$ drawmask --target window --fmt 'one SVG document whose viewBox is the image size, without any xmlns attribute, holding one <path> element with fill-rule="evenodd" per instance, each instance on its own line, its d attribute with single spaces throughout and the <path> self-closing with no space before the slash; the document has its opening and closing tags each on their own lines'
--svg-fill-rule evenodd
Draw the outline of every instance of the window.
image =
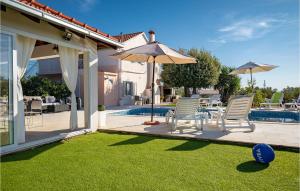
<svg viewBox="0 0 300 191">
<path fill-rule="evenodd" d="M 133 82 L 128 81 L 124 81 L 124 87 L 125 91 L 124 93 L 125 97 L 127 95 L 133 95 Z"/>
<path fill-rule="evenodd" d="M 13 38 L 11 35 L 0 33 L 0 120 L 1 146 L 13 144 L 13 97 L 12 86 L 13 86 L 12 82 L 13 70 L 12 72 L 13 64 L 12 60 L 13 54 L 13 47 L 12 42 Z"/>
</svg>

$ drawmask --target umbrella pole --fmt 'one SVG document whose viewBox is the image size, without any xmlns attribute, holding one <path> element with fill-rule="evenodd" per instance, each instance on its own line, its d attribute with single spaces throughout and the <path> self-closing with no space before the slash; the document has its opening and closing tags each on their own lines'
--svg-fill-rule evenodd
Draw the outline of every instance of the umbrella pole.
<svg viewBox="0 0 300 191">
<path fill-rule="evenodd" d="M 250 68 L 250 75 L 251 79 L 250 82 L 251 80 L 251 85 L 252 91 L 253 93 L 253 86 L 252 73 L 252 68 Z"/>
<path fill-rule="evenodd" d="M 153 66 L 152 81 L 152 96 L 151 111 L 151 122 L 153 122 L 154 108 L 154 83 L 155 69 L 155 58 L 154 56 Z"/>
</svg>

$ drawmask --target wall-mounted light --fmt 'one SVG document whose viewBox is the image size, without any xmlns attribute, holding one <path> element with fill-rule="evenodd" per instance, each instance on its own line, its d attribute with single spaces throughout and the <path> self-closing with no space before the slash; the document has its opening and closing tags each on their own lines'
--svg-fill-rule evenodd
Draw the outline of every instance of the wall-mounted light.
<svg viewBox="0 0 300 191">
<path fill-rule="evenodd" d="M 63 39 L 69 41 L 70 41 L 72 37 L 72 33 L 68 31 L 66 31 L 63 36 Z"/>
</svg>

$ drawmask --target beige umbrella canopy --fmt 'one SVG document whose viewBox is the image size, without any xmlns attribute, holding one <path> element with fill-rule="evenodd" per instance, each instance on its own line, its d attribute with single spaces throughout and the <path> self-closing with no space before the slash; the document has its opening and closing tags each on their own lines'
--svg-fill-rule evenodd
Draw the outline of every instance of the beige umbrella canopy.
<svg viewBox="0 0 300 191">
<path fill-rule="evenodd" d="M 163 64 L 186 64 L 197 63 L 196 59 L 191 57 L 185 56 L 170 48 L 165 45 L 155 41 L 156 42 L 151 42 L 147 44 L 121 52 L 120 52 L 113 55 L 111 56 L 118 59 L 125 60 L 135 62 L 142 62 L 153 63 L 152 90 L 151 119 L 151 123 L 155 123 L 153 121 L 153 112 L 154 90 L 154 77 L 155 65 L 156 63 Z"/>
<path fill-rule="evenodd" d="M 117 53 L 113 55 L 112 56 L 122 60 L 125 60 L 135 62 L 143 62 L 154 63 L 152 62 L 163 64 L 181 64 L 196 63 L 195 59 L 191 57 L 185 56 L 170 48 L 163 44 L 157 42 L 154 42 L 121 52 Z"/>
<path fill-rule="evenodd" d="M 239 67 L 235 70 L 230 73 L 230 74 L 234 75 L 241 74 L 250 74 L 251 80 L 251 85 L 252 83 L 252 73 L 264 72 L 269 71 L 279 66 L 264 64 L 258 64 L 250 61 L 250 62 L 247 63 Z M 253 90 L 253 86 L 252 84 L 252 88 Z"/>
</svg>

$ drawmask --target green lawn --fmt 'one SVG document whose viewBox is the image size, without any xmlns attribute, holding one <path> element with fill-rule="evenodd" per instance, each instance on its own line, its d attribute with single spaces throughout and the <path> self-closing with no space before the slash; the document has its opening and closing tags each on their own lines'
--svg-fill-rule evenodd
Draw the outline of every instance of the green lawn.
<svg viewBox="0 0 300 191">
<path fill-rule="evenodd" d="M 176 103 L 172 103 L 168 104 L 163 104 L 160 106 L 171 107 L 176 107 Z"/>
<path fill-rule="evenodd" d="M 276 159 L 269 166 L 253 162 L 251 148 L 247 147 L 198 141 L 167 139 L 146 136 L 124 135 L 116 134 L 97 133 L 93 134 L 80 136 L 64 142 L 52 144 L 20 153 L 3 157 L 1 164 L 1 190 L 43 191 L 50 190 L 64 191 L 69 190 L 118 190 L 122 191 L 165 190 L 169 191 L 174 190 L 239 190 L 263 190 L 270 191 L 276 190 L 280 191 L 299 190 L 299 153 L 284 151 L 276 151 Z"/>
</svg>

